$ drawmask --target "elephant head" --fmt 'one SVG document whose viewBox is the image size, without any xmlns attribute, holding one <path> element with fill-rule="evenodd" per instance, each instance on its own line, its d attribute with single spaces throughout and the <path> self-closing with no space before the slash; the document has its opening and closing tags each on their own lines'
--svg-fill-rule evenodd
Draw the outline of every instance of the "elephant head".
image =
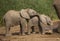
<svg viewBox="0 0 60 41">
<path fill-rule="evenodd" d="M 40 16 L 40 21 L 44 24 L 49 25 L 53 25 L 52 21 L 50 17 L 43 14 L 41 15 Z"/>
<path fill-rule="evenodd" d="M 45 15 L 40 15 L 40 23 L 42 30 L 42 34 L 43 34 L 47 33 L 45 32 L 52 33 L 52 28 L 53 22 L 52 24 L 51 18 Z"/>
<path fill-rule="evenodd" d="M 40 15 L 34 10 L 29 8 L 25 9 L 23 9 L 19 12 L 21 12 L 21 16 L 25 18 L 30 19 L 32 17 Z"/>
</svg>

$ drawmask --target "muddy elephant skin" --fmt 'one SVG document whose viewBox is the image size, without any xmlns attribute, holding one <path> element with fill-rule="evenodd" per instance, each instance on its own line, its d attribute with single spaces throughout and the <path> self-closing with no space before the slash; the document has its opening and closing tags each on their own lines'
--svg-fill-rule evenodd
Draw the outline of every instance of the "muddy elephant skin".
<svg viewBox="0 0 60 41">
<path fill-rule="evenodd" d="M 8 36 L 12 34 L 8 31 L 10 31 L 10 27 L 14 26 L 15 25 L 19 25 L 21 26 L 22 25 L 21 30 L 22 28 L 22 33 L 24 36 L 24 30 L 26 26 L 26 21 L 23 17 L 22 19 L 19 12 L 20 11 L 10 10 L 4 15 L 3 19 L 5 23 L 6 29 L 6 36 Z M 21 24 L 21 25 L 20 25 L 20 24 Z"/>
</svg>

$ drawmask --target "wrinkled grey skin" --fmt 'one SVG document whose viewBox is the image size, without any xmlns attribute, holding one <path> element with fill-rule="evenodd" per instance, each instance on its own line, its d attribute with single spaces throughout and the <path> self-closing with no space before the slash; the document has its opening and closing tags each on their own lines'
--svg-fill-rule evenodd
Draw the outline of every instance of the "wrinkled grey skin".
<svg viewBox="0 0 60 41">
<path fill-rule="evenodd" d="M 10 31 L 9 33 L 10 27 L 11 27 L 15 25 L 20 25 L 21 23 L 22 27 L 22 29 L 21 27 L 22 31 L 22 33 L 24 36 L 25 28 L 27 28 L 27 20 L 28 22 L 31 17 L 29 16 L 35 16 L 37 14 L 36 11 L 35 11 L 32 9 L 22 9 L 19 11 L 11 10 L 6 13 L 3 18 L 4 21 L 6 25 L 6 36 L 10 35 Z M 29 28 L 29 27 L 28 26 L 28 28 Z"/>
<path fill-rule="evenodd" d="M 19 25 L 21 26 L 22 25 L 22 29 L 21 27 L 22 31 L 22 35 L 26 34 L 25 33 L 25 30 L 24 30 L 26 27 L 27 22 L 25 18 L 23 18 L 20 16 L 21 14 L 19 11 L 12 10 L 8 11 L 4 16 L 3 19 L 5 23 L 6 29 L 6 36 L 8 36 L 12 34 L 8 31 L 10 31 L 10 27 L 14 26 L 15 25 Z M 21 24 L 21 25 L 20 25 L 20 24 Z"/>
<path fill-rule="evenodd" d="M 38 19 L 40 21 L 40 24 L 42 28 L 42 34 L 45 34 L 45 32 L 49 32 L 50 31 L 52 33 L 52 27 L 51 27 L 51 24 L 52 22 L 51 22 L 51 19 L 48 16 L 45 15 L 41 15 L 34 10 L 32 9 L 27 8 L 27 9 L 24 9 L 26 13 L 27 12 L 30 17 L 30 19 L 28 23 L 28 34 L 30 34 L 31 31 L 29 29 L 31 29 L 32 26 L 34 26 L 34 30 L 35 30 L 35 28 L 38 28 Z M 47 31 L 46 31 L 47 28 Z M 32 25 L 31 24 L 32 24 Z M 34 31 L 35 32 L 35 31 Z"/>
<path fill-rule="evenodd" d="M 28 26 L 28 34 L 31 34 L 31 27 L 34 27 L 34 32 L 33 33 L 39 32 L 39 28 L 38 23 L 39 19 L 38 21 L 38 17 L 34 17 L 30 19 L 28 23 L 29 23 Z"/>
<path fill-rule="evenodd" d="M 32 26 L 34 26 L 34 28 L 37 28 L 38 27 L 38 17 L 39 17 L 39 14 L 35 10 L 27 8 L 27 9 L 23 9 L 20 11 L 22 16 L 23 16 L 23 18 L 29 19 L 27 20 L 27 25 L 28 27 L 27 27 L 28 29 L 27 29 L 28 34 L 30 34 L 31 31 L 30 30 Z M 26 16 L 23 16 L 23 15 L 26 15 Z M 31 16 L 29 17 L 29 16 Z M 28 14 L 28 15 L 27 15 Z M 34 21 L 34 22 L 33 21 Z"/>
<path fill-rule="evenodd" d="M 53 25 L 52 21 L 51 21 L 50 17 L 47 16 L 42 14 L 42 15 L 39 15 L 40 18 L 40 21 L 38 17 L 34 17 L 29 20 L 29 23 L 28 26 L 30 27 L 28 28 L 28 34 L 30 34 L 32 32 L 30 31 L 32 26 L 34 26 L 34 32 L 33 33 L 36 33 L 36 30 L 38 30 L 38 33 L 42 27 L 42 34 L 45 34 L 45 33 L 53 33 L 53 31 L 52 31 L 52 25 Z M 40 23 L 41 27 L 38 26 L 38 24 Z M 40 22 L 38 23 L 38 22 Z"/>
<path fill-rule="evenodd" d="M 42 14 L 41 16 L 40 14 L 40 24 L 42 28 L 42 34 L 49 33 L 53 33 L 52 28 L 53 23 L 52 22 L 50 18 L 50 17 L 47 16 Z"/>
</svg>

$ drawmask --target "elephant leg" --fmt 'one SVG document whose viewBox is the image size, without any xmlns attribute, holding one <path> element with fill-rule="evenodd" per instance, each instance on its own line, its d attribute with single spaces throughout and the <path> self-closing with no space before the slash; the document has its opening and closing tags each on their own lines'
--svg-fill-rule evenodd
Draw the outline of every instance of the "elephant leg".
<svg viewBox="0 0 60 41">
<path fill-rule="evenodd" d="M 8 24 L 6 24 L 6 36 L 11 36 L 10 29 L 10 25 Z"/>
<path fill-rule="evenodd" d="M 45 28 L 46 27 L 42 26 L 42 33 L 44 36 L 45 32 Z"/>
<path fill-rule="evenodd" d="M 28 34 L 31 34 L 31 28 L 33 24 L 32 23 L 30 19 L 27 25 L 28 29 L 27 28 Z"/>
<path fill-rule="evenodd" d="M 39 33 L 39 26 L 37 25 L 35 25 L 34 30 L 35 33 Z"/>
<path fill-rule="evenodd" d="M 49 25 L 49 29 L 50 27 L 49 32 L 50 33 L 52 34 L 53 33 L 53 29 L 51 25 Z"/>
<path fill-rule="evenodd" d="M 22 35 L 25 35 L 26 27 L 27 29 L 27 23 L 26 19 L 23 19 L 22 17 L 21 21 L 21 25 L 22 25 L 21 29 Z"/>
<path fill-rule="evenodd" d="M 45 28 L 46 28 L 44 24 L 42 23 L 40 23 L 42 30 L 42 32 L 43 36 L 45 33 Z"/>
<path fill-rule="evenodd" d="M 43 36 L 45 34 L 45 30 L 43 26 L 42 31 Z"/>
<path fill-rule="evenodd" d="M 35 34 L 36 33 L 36 29 L 35 28 L 37 27 L 33 26 L 33 32 L 31 33 Z"/>
</svg>

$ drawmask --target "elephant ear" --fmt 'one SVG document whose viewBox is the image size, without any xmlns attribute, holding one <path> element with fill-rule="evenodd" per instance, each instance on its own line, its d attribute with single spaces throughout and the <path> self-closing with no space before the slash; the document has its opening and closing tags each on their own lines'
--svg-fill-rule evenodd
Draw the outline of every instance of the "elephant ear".
<svg viewBox="0 0 60 41">
<path fill-rule="evenodd" d="M 30 19 L 30 17 L 27 12 L 26 10 L 22 9 L 20 12 L 21 17 L 25 18 L 26 19 Z"/>
<path fill-rule="evenodd" d="M 46 16 L 46 21 L 48 25 L 52 25 L 52 21 L 50 17 Z"/>
</svg>

